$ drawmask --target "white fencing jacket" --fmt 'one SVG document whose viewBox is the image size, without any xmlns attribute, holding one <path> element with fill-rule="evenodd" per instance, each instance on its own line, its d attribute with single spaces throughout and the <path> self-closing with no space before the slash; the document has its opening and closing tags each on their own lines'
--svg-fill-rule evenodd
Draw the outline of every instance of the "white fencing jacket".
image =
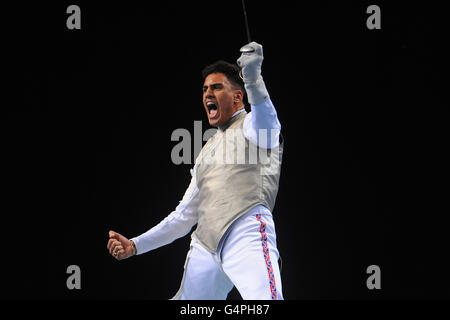
<svg viewBox="0 0 450 320">
<path fill-rule="evenodd" d="M 175 240 L 188 234 L 193 226 L 197 224 L 198 218 L 197 213 L 198 199 L 197 195 L 198 191 L 195 172 L 197 165 L 196 162 L 191 170 L 191 181 L 182 199 L 174 210 L 163 220 L 158 224 L 146 232 L 138 236 L 131 239 L 136 244 L 137 254 L 141 254 L 157 248 L 171 243 Z M 264 145 L 266 140 L 268 144 L 263 147 L 273 148 L 278 146 L 281 129 L 281 125 L 278 119 L 277 113 L 273 104 L 268 96 L 262 103 L 255 105 L 251 104 L 251 111 L 246 115 L 243 126 L 244 136 L 251 141 L 259 146 L 258 130 L 263 129 L 267 129 L 268 139 L 264 139 Z M 245 110 L 240 108 L 232 117 L 234 117 Z M 253 209 L 258 209 L 260 205 Z"/>
</svg>

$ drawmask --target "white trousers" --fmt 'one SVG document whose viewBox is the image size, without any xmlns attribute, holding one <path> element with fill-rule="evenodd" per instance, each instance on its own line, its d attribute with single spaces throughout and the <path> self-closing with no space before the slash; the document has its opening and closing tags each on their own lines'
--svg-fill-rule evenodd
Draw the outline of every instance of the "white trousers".
<svg viewBox="0 0 450 320">
<path fill-rule="evenodd" d="M 224 300 L 235 285 L 244 300 L 283 300 L 280 272 L 278 263 L 279 255 L 276 244 L 276 236 L 274 223 L 270 211 L 262 206 L 257 206 L 235 221 L 221 241 L 218 252 L 214 254 L 207 250 L 193 237 L 184 267 L 183 279 L 179 290 L 173 299 L 188 300 Z"/>
</svg>

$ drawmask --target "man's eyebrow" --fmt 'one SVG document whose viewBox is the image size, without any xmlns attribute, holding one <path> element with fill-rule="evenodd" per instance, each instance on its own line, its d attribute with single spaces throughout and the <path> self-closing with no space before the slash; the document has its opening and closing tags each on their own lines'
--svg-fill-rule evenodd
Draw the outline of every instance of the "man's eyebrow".
<svg viewBox="0 0 450 320">
<path fill-rule="evenodd" d="M 210 85 L 210 87 L 215 88 L 221 87 L 225 85 L 224 84 L 219 82 L 218 83 L 214 83 Z M 204 85 L 201 87 L 204 89 L 208 88 L 208 86 Z"/>
</svg>

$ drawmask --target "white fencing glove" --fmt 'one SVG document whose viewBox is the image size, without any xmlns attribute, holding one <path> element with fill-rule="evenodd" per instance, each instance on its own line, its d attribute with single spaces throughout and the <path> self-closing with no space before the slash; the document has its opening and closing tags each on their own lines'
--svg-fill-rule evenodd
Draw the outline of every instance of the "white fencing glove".
<svg viewBox="0 0 450 320">
<path fill-rule="evenodd" d="M 248 98 L 249 103 L 254 105 L 259 104 L 269 97 L 269 95 L 264 83 L 263 79 L 261 75 L 261 69 L 263 58 L 263 49 L 261 45 L 255 42 L 252 42 L 247 45 L 255 49 L 253 52 L 247 53 L 242 53 L 240 57 L 237 61 L 238 66 L 242 68 L 242 75 L 244 83 Z"/>
</svg>

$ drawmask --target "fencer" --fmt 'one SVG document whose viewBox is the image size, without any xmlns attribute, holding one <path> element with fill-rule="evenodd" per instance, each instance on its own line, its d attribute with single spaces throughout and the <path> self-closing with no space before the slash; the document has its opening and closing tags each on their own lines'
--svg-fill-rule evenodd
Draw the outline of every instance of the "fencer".
<svg viewBox="0 0 450 320">
<path fill-rule="evenodd" d="M 254 41 L 247 45 L 254 49 L 242 53 L 236 64 L 219 61 L 203 69 L 203 104 L 209 124 L 217 128 L 217 132 L 209 139 L 199 153 L 191 170 L 191 181 L 182 199 L 173 211 L 157 225 L 140 235 L 129 239 L 114 231 L 109 231 L 108 252 L 119 260 L 142 254 L 166 245 L 187 234 L 196 225 L 187 255 L 180 287 L 173 299 L 203 300 L 210 299 L 224 300 L 235 285 L 243 299 L 283 299 L 281 275 L 278 261 L 280 257 L 277 247 L 275 226 L 272 214 L 278 191 L 284 143 L 281 134 L 281 125 L 262 76 L 263 47 Z M 269 153 L 269 164 L 258 160 L 249 164 L 248 159 L 255 150 Z M 252 110 L 247 113 L 244 104 L 245 93 Z M 245 163 L 234 160 L 245 158 Z M 233 158 L 234 162 L 222 161 Z M 243 151 L 247 157 L 240 157 Z"/>
</svg>

